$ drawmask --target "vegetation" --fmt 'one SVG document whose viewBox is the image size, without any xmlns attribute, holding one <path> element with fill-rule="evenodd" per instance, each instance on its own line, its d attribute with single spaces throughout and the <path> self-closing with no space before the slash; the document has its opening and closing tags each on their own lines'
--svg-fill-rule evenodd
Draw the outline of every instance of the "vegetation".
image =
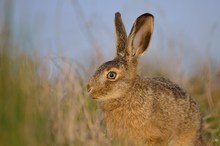
<svg viewBox="0 0 220 146">
<path fill-rule="evenodd" d="M 40 145 L 44 146 L 48 145 L 59 146 L 68 145 L 66 146 L 77 145 L 117 145 L 126 144 L 126 141 L 122 142 L 115 141 L 109 142 L 105 137 L 99 123 L 100 120 L 99 111 L 95 103 L 88 97 L 86 89 L 85 90 L 86 82 L 85 77 L 78 73 L 79 67 L 72 67 L 67 65 L 63 65 L 64 67 L 57 65 L 58 70 L 57 70 L 55 75 L 50 75 L 47 64 L 39 58 L 22 54 L 13 57 L 9 51 L 1 51 L 0 58 L 0 145 L 9 146 L 19 146 Z M 183 85 L 197 100 L 201 106 L 201 109 L 204 114 L 204 137 L 207 141 L 207 145 L 220 145 L 220 102 L 219 98 L 220 94 L 220 88 L 219 84 L 220 80 L 220 70 L 210 70 L 208 74 L 205 68 L 204 70 L 197 70 L 194 75 L 191 75 L 187 81 Z M 147 74 L 153 74 L 158 73 L 163 74 L 162 70 L 151 69 L 150 64 L 146 67 L 152 71 Z M 169 73 L 165 73 L 170 78 Z"/>
</svg>

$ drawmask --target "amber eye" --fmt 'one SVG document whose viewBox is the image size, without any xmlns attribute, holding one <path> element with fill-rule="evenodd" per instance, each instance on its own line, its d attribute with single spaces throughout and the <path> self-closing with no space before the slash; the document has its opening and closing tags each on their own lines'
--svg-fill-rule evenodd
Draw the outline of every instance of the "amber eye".
<svg viewBox="0 0 220 146">
<path fill-rule="evenodd" d="M 117 75 L 118 74 L 113 71 L 111 71 L 107 74 L 107 78 L 110 79 L 115 79 Z"/>
</svg>

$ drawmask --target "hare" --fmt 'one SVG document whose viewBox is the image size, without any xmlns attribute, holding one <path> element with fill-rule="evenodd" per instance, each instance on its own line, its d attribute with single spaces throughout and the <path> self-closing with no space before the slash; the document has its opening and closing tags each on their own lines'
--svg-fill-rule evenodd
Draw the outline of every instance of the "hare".
<svg viewBox="0 0 220 146">
<path fill-rule="evenodd" d="M 176 84 L 164 78 L 160 77 L 149 78 L 138 75 L 137 70 L 139 56 L 148 48 L 152 35 L 154 24 L 154 15 L 147 13 L 139 16 L 134 23 L 128 38 L 127 36 L 125 28 L 121 18 L 121 15 L 118 11 L 115 15 L 115 25 L 116 47 L 117 51 L 116 56 L 113 60 L 106 62 L 98 68 L 94 75 L 91 78 L 87 86 L 88 92 L 90 97 L 96 100 L 99 104 L 104 117 L 104 121 L 107 131 L 107 135 L 111 138 L 119 138 L 124 136 L 128 139 L 133 141 L 137 144 L 146 144 L 150 146 L 163 146 L 167 145 L 172 146 L 198 146 L 203 145 L 201 133 L 202 127 L 202 118 L 196 101 L 188 94 Z"/>
</svg>

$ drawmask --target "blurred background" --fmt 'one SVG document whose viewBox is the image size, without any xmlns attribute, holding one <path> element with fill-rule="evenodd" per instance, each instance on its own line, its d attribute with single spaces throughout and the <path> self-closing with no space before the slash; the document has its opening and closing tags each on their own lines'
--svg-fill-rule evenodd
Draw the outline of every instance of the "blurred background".
<svg viewBox="0 0 220 146">
<path fill-rule="evenodd" d="M 220 40 L 220 0 L 207 1 L 203 0 L 191 0 L 177 1 L 173 0 L 161 1 L 146 0 L 134 1 L 106 1 L 98 0 L 90 1 L 68 0 L 64 1 L 60 0 L 32 1 L 24 0 L 0 0 L 0 145 L 5 146 L 53 145 L 57 146 L 88 145 L 129 145 L 126 140 L 116 141 L 106 140 L 99 122 L 101 117 L 96 103 L 89 98 L 85 87 L 88 79 L 99 65 L 113 58 L 115 54 L 114 29 L 114 15 L 118 10 L 121 14 L 128 34 L 135 20 L 142 13 L 153 13 L 155 20 L 154 32 L 150 46 L 141 59 L 139 67 L 141 75 L 152 76 L 163 76 L 177 83 L 193 96 L 199 103 L 204 119 L 204 138 L 208 145 L 220 145 Z"/>
</svg>

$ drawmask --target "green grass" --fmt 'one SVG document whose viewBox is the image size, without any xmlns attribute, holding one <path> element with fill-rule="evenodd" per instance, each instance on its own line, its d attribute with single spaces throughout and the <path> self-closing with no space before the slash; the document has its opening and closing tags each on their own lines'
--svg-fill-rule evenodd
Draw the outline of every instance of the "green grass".
<svg viewBox="0 0 220 146">
<path fill-rule="evenodd" d="M 75 70 L 64 66 L 53 78 L 49 78 L 49 73 L 45 62 L 41 61 L 41 59 L 37 57 L 33 58 L 24 54 L 17 56 L 11 56 L 10 53 L 2 51 L 0 55 L 0 146 L 71 146 L 84 145 L 117 145 L 126 144 L 126 142 L 122 142 L 114 141 L 110 142 L 106 139 L 98 122 L 99 118 L 99 112 L 94 101 L 89 98 L 85 89 L 86 83 L 85 79 L 77 73 L 77 67 Z M 220 118 L 220 103 L 219 99 L 220 93 L 220 89 L 219 85 L 220 79 L 219 75 L 211 75 L 212 79 L 208 78 L 208 75 L 200 74 L 199 75 L 193 76 L 184 85 L 187 89 L 198 101 L 204 114 L 204 136 L 208 145 L 220 145 L 220 128 L 219 124 Z M 160 71 L 154 71 L 162 74 L 164 73 Z"/>
</svg>

